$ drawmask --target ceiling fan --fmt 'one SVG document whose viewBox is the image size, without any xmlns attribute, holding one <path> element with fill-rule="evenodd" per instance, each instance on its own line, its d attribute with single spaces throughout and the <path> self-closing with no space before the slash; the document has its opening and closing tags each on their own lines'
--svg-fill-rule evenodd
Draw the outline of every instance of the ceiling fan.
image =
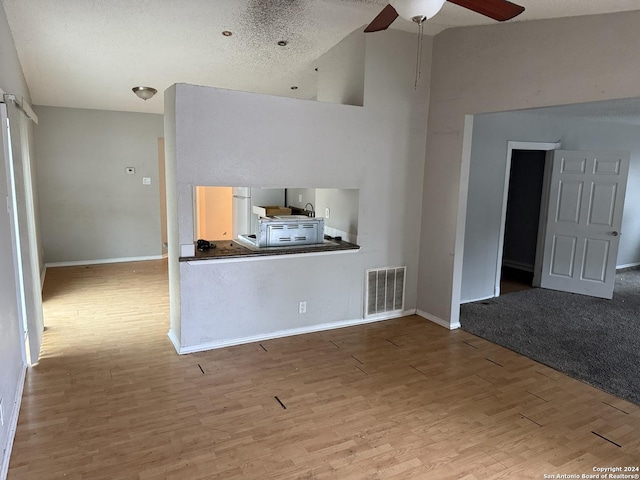
<svg viewBox="0 0 640 480">
<path fill-rule="evenodd" d="M 446 1 L 453 3 L 481 14 L 498 21 L 505 21 L 513 18 L 523 12 L 526 8 L 505 0 L 390 0 L 390 2 L 366 28 L 364 32 L 374 32 L 387 29 L 395 20 L 398 16 L 414 22 L 420 25 L 438 13 Z"/>
</svg>

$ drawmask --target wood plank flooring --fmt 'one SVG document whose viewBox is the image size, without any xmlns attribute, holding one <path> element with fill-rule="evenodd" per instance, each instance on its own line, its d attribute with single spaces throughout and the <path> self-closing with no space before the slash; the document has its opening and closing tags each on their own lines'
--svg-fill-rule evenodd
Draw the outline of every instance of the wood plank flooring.
<svg viewBox="0 0 640 480">
<path fill-rule="evenodd" d="M 372 324 L 268 341 L 178 357 L 168 339 L 168 291 L 165 261 L 49 269 L 44 290 L 45 330 L 41 362 L 28 372 L 19 423 L 9 470 L 9 480 L 31 479 L 183 479 L 543 479 L 545 474 L 593 474 L 593 467 L 640 466 L 640 407 L 593 388 L 521 356 L 462 331 L 451 332 L 416 316 Z"/>
</svg>

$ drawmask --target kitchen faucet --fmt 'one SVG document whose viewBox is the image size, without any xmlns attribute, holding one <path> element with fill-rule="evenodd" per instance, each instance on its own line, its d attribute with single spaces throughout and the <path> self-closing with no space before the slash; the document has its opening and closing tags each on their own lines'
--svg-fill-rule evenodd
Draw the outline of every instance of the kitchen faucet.
<svg viewBox="0 0 640 480">
<path fill-rule="evenodd" d="M 314 207 L 312 203 L 308 202 L 304 207 L 305 211 L 309 211 L 310 212 L 309 216 L 311 217 L 315 217 L 315 212 Z M 311 210 L 307 210 L 307 206 L 311 206 Z"/>
</svg>

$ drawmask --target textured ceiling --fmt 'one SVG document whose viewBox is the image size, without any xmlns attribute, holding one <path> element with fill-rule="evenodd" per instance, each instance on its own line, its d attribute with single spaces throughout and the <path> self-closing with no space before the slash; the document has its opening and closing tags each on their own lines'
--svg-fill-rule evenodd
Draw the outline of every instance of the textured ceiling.
<svg viewBox="0 0 640 480">
<path fill-rule="evenodd" d="M 316 85 L 314 61 L 353 31 L 371 21 L 386 4 L 387 0 L 139 0 L 135 2 L 120 0 L 2 0 L 34 104 L 83 108 L 161 113 L 163 109 L 163 91 L 173 83 L 183 82 L 302 98 L 314 98 Z M 634 10 L 640 8 L 638 0 L 520 0 L 527 10 L 516 21 Z M 426 25 L 425 31 L 432 36 L 449 27 L 494 23 L 491 20 L 447 2 L 443 10 Z M 160 93 L 145 103 L 130 91 L 136 84 L 156 87 Z M 393 27 L 414 32 L 415 24 L 398 18 Z M 222 36 L 222 30 L 233 31 L 232 37 Z M 276 43 L 281 40 L 288 42 L 283 48 Z"/>
</svg>

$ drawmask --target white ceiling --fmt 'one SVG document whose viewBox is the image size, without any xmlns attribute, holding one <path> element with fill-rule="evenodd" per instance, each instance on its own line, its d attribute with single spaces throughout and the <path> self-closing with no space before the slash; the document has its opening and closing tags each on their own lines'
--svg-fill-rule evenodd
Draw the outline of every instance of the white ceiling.
<svg viewBox="0 0 640 480">
<path fill-rule="evenodd" d="M 134 2 L 118 0 L 2 0 L 34 104 L 80 108 L 163 113 L 163 91 L 172 84 L 181 82 L 303 98 L 314 98 L 316 85 L 314 61 L 353 31 L 369 23 L 386 4 L 388 0 L 138 0 Z M 527 8 L 515 21 L 636 10 L 640 8 L 637 0 L 514 0 Z M 449 27 L 495 23 L 491 20 L 448 2 L 441 12 L 426 24 L 425 31 L 432 36 Z M 130 91 L 135 85 L 154 86 L 160 93 L 145 103 Z M 393 27 L 415 32 L 415 24 L 398 18 Z M 222 30 L 233 31 L 232 37 L 222 36 Z M 283 47 L 276 45 L 280 39 L 289 42 Z"/>
</svg>

